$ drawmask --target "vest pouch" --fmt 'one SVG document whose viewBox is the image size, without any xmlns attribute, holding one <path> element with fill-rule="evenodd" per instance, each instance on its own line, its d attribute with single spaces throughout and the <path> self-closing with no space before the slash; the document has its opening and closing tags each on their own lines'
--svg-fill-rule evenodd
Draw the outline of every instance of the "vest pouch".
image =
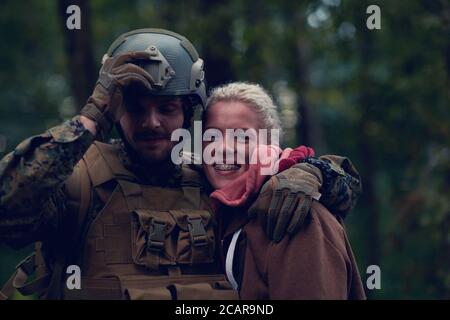
<svg viewBox="0 0 450 320">
<path fill-rule="evenodd" d="M 239 299 L 238 293 L 231 286 L 227 281 L 219 281 L 214 283 L 207 283 L 181 284 L 173 284 L 168 286 L 174 300 L 235 300 Z"/>
<path fill-rule="evenodd" d="M 165 266 L 182 264 L 187 265 L 197 265 L 214 262 L 214 233 L 210 213 L 205 210 L 196 210 L 186 209 L 178 210 L 160 211 L 145 209 L 139 209 L 132 212 L 132 254 L 134 263 L 138 265 L 144 266 L 152 270 L 159 270 L 159 266 Z"/>
<path fill-rule="evenodd" d="M 125 299 L 134 300 L 235 300 L 239 299 L 239 295 L 225 279 L 223 275 L 190 275 L 171 278 L 167 278 L 152 282 L 147 279 L 142 281 L 137 287 L 129 283 L 123 282 Z"/>
<path fill-rule="evenodd" d="M 129 300 L 172 300 L 172 295 L 170 291 L 167 287 L 155 287 L 157 288 L 139 289 L 133 288 L 129 288 L 125 290 L 125 298 Z"/>
<path fill-rule="evenodd" d="M 132 230 L 131 234 L 132 240 L 132 257 L 135 264 L 146 267 L 153 270 L 158 270 L 160 265 L 175 265 L 177 260 L 176 253 L 176 223 L 172 216 L 168 211 L 159 211 L 144 209 L 139 209 L 132 212 Z"/>
<path fill-rule="evenodd" d="M 210 263 L 214 262 L 214 256 L 215 244 L 213 224 L 210 213 L 206 210 L 184 209 L 179 210 L 169 210 L 170 213 L 176 222 L 179 229 L 177 249 L 177 261 L 180 264 L 195 265 Z"/>
</svg>

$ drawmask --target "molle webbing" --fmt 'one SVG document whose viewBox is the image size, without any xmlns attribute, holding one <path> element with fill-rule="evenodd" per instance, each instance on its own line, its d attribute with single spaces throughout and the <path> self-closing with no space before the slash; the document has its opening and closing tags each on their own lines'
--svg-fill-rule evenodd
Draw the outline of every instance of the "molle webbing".
<svg viewBox="0 0 450 320">
<path fill-rule="evenodd" d="M 118 299 L 122 298 L 139 299 L 183 299 L 189 297 L 217 298 L 236 298 L 235 294 L 230 288 L 221 272 L 218 259 L 214 260 L 215 250 L 214 223 L 207 197 L 201 193 L 202 181 L 199 174 L 190 168 L 182 168 L 182 176 L 179 187 L 166 188 L 140 184 L 136 176 L 125 168 L 118 154 L 119 150 L 116 146 L 95 142 L 84 157 L 92 186 L 104 203 L 103 209 L 97 214 L 90 227 L 85 240 L 87 250 L 84 254 L 87 269 L 81 291 L 73 290 L 65 290 L 64 297 L 79 299 Z"/>
</svg>

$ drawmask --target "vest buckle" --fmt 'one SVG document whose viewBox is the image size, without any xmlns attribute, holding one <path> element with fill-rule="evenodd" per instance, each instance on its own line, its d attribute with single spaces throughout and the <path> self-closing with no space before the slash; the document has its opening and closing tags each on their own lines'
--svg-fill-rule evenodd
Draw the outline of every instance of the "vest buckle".
<svg viewBox="0 0 450 320">
<path fill-rule="evenodd" d="M 189 217 L 187 218 L 189 231 L 190 236 L 192 245 L 196 247 L 205 246 L 208 244 L 208 239 L 206 231 L 202 222 L 202 217 L 198 216 L 200 217 L 193 217 L 195 218 Z"/>
<path fill-rule="evenodd" d="M 160 252 L 164 247 L 166 229 L 167 225 L 165 222 L 156 220 L 157 219 L 152 219 L 150 232 L 149 233 L 147 241 L 147 251 Z"/>
</svg>

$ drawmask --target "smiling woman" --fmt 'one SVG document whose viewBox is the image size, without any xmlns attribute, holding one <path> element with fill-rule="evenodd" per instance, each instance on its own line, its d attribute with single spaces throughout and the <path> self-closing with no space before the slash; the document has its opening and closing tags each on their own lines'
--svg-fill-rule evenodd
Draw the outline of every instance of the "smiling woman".
<svg viewBox="0 0 450 320">
<path fill-rule="evenodd" d="M 260 121 L 255 115 L 253 110 L 247 105 L 242 102 L 234 101 L 222 101 L 211 105 L 207 110 L 207 115 L 206 129 L 217 129 L 226 136 L 226 130 L 235 128 L 244 129 L 253 129 L 257 130 L 261 128 Z M 222 145 L 222 158 L 226 158 L 226 163 L 213 163 L 204 165 L 204 171 L 213 188 L 219 189 L 237 178 L 243 173 L 247 171 L 249 167 L 249 162 L 242 164 L 238 164 L 237 159 L 237 147 L 233 141 L 226 141 L 226 138 Z M 249 160 L 251 151 L 246 139 L 244 142 L 244 158 Z M 232 161 L 228 162 L 230 157 L 226 154 L 233 154 Z M 205 142 L 203 147 L 207 148 L 208 142 Z"/>
<path fill-rule="evenodd" d="M 226 131 L 232 129 L 252 129 L 256 131 L 272 129 L 280 130 L 280 122 L 276 112 L 276 108 L 269 95 L 265 92 L 263 88 L 255 84 L 237 83 L 233 83 L 226 86 L 219 87 L 212 91 L 211 95 L 208 101 L 208 108 L 204 115 L 205 129 L 217 129 L 225 135 Z M 225 139 L 221 149 L 224 157 L 228 158 L 225 164 L 207 163 L 204 166 L 204 171 L 211 185 L 216 189 L 220 189 L 237 178 L 249 169 L 250 156 L 253 150 L 248 140 L 243 141 L 244 146 L 241 146 L 240 150 L 244 150 L 243 154 L 238 149 L 238 143 Z M 248 160 L 241 165 L 238 165 L 237 158 L 243 158 Z M 229 154 L 233 154 L 232 162 L 229 162 Z M 208 143 L 204 143 L 204 149 L 208 147 Z M 270 137 L 267 142 L 271 144 Z"/>
<path fill-rule="evenodd" d="M 286 154 L 284 150 L 280 161 L 289 160 L 292 166 L 273 177 L 263 186 L 264 178 L 255 170 L 259 167 L 248 162 L 241 165 L 235 161 L 238 155 L 237 144 L 225 138 L 219 152 L 234 155 L 231 162 L 203 164 L 205 175 L 215 191 L 211 195 L 219 222 L 221 240 L 227 278 L 238 292 L 241 299 L 364 299 L 365 296 L 355 260 L 341 220 L 337 219 L 323 206 L 317 201 L 320 197 L 310 194 L 310 189 L 322 181 L 322 175 L 304 163 L 297 163 L 314 155 L 313 149 L 302 146 Z M 259 85 L 239 82 L 225 85 L 214 90 L 207 104 L 207 110 L 204 116 L 205 128 L 209 130 L 213 129 L 223 133 L 231 129 L 263 130 L 279 128 L 279 121 L 273 101 L 264 89 Z M 299 175 L 306 178 L 297 187 L 300 192 L 304 192 L 310 196 L 300 201 L 282 205 L 281 214 L 288 216 L 293 215 L 303 217 L 310 211 L 308 221 L 302 229 L 290 237 L 285 237 L 278 243 L 273 243 L 264 232 L 272 227 L 260 223 L 257 219 L 249 220 L 248 215 L 255 207 L 255 193 L 259 194 L 258 199 L 272 199 L 272 194 L 280 195 L 284 199 L 291 199 L 294 194 L 287 194 L 285 186 Z M 245 139 L 245 159 L 250 158 L 251 150 Z M 265 215 L 270 215 L 278 204 L 263 210 Z M 298 157 L 294 160 L 293 151 L 299 152 Z M 303 208 L 304 203 L 309 203 L 308 208 Z M 208 147 L 208 143 L 204 143 L 204 150 Z M 258 149 L 266 147 L 258 144 Z"/>
</svg>

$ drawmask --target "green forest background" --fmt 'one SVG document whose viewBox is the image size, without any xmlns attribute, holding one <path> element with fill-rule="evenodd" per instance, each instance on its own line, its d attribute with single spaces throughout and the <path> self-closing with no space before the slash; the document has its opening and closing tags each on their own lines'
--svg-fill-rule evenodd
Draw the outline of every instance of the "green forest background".
<svg viewBox="0 0 450 320">
<path fill-rule="evenodd" d="M 74 1 L 10 1 L 0 3 L 0 157 L 12 150 L 21 140 L 55 125 L 77 113 L 91 93 L 102 57 L 111 42 L 122 33 L 136 28 L 153 27 L 167 28 L 184 35 L 192 41 L 204 59 L 209 87 L 235 80 L 262 83 L 273 95 L 279 104 L 286 135 L 285 145 L 305 144 L 314 147 L 318 154 L 333 153 L 350 157 L 362 175 L 364 194 L 347 219 L 347 230 L 365 283 L 367 266 L 375 264 L 381 267 L 381 290 L 367 290 L 370 299 L 450 299 L 450 293 L 450 43 L 450 2 L 446 0 L 370 1 L 360 0 L 322 0 L 300 1 L 285 0 L 251 1 L 186 0 Z M 18 251 L 0 246 L 0 282 L 5 281 L 18 261 L 30 251 L 31 247 Z M 81 31 L 66 30 L 66 9 L 71 3 L 81 6 Z M 381 7 L 381 30 L 368 30 L 366 9 L 371 3 Z"/>
</svg>

